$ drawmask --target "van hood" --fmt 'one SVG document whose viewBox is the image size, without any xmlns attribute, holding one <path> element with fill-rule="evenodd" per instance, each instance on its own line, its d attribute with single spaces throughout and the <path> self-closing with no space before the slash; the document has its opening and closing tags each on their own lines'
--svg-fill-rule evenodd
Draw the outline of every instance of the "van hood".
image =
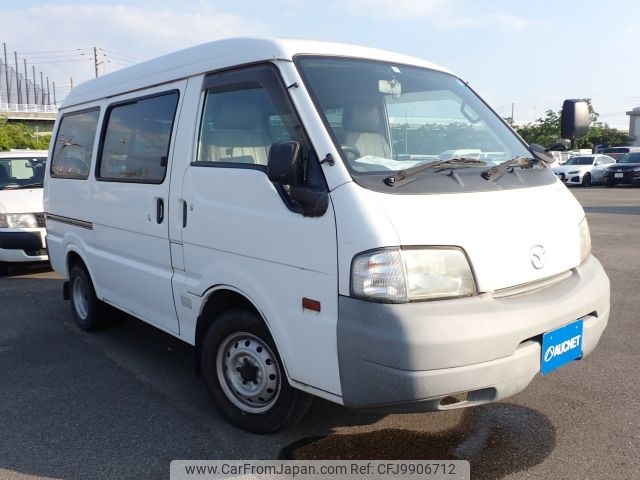
<svg viewBox="0 0 640 480">
<path fill-rule="evenodd" d="M 0 190 L 0 210 L 3 210 L 8 213 L 36 213 L 43 212 L 43 188 L 33 188 L 31 189 L 20 189 Z"/>
<path fill-rule="evenodd" d="M 584 217 L 584 210 L 567 188 L 559 182 L 546 186 L 477 193 L 432 195 L 407 195 L 377 194 L 379 205 L 395 229 L 402 246 L 459 246 L 468 254 L 480 292 L 494 291 L 539 280 L 567 271 L 579 265 L 580 257 L 579 223 Z M 535 268 L 532 259 L 533 250 L 539 253 L 541 245 L 544 250 L 544 261 L 542 268 Z"/>
</svg>

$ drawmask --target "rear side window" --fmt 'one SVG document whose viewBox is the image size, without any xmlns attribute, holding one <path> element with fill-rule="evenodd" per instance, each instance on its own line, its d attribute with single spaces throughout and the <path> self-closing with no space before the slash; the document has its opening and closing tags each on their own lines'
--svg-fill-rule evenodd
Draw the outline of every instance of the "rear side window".
<svg viewBox="0 0 640 480">
<path fill-rule="evenodd" d="M 99 109 L 95 109 L 66 115 L 61 120 L 53 152 L 51 166 L 51 176 L 57 178 L 84 179 L 88 178 L 99 115 Z"/>
<path fill-rule="evenodd" d="M 113 105 L 107 110 L 98 168 L 97 178 L 102 180 L 144 183 L 162 183 L 165 177 L 168 159 L 171 135 L 178 101 L 178 91 L 173 91 L 168 93 Z"/>
</svg>

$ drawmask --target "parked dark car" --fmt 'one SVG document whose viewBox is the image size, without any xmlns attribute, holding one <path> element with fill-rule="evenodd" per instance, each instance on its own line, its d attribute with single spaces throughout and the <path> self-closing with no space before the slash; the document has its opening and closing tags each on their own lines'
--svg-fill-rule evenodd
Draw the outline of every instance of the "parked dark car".
<svg viewBox="0 0 640 480">
<path fill-rule="evenodd" d="M 617 163 L 607 168 L 604 174 L 604 182 L 607 187 L 612 187 L 619 184 L 640 184 L 640 152 L 636 152 L 632 153 L 629 153 L 620 158 Z"/>
</svg>

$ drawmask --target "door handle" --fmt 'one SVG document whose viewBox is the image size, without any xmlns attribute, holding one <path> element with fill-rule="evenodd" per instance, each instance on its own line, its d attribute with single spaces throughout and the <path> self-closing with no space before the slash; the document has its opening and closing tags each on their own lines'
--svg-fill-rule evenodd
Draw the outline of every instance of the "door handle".
<svg viewBox="0 0 640 480">
<path fill-rule="evenodd" d="M 185 200 L 183 200 L 183 212 L 182 227 L 185 228 L 186 228 L 187 224 L 187 201 Z"/>
<path fill-rule="evenodd" d="M 157 198 L 157 204 L 156 219 L 158 224 L 162 223 L 164 219 L 164 202 L 162 198 Z"/>
</svg>

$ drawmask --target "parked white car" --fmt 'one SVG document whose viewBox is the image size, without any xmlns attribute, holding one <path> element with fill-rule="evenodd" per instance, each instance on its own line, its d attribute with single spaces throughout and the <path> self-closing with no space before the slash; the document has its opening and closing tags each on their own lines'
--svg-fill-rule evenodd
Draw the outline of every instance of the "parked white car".
<svg viewBox="0 0 640 480">
<path fill-rule="evenodd" d="M 552 167 L 553 172 L 567 185 L 581 185 L 586 187 L 598 183 L 604 183 L 603 175 L 608 166 L 616 162 L 616 160 L 606 155 L 596 154 L 594 155 L 574 156 L 562 165 Z"/>
<path fill-rule="evenodd" d="M 43 211 L 43 185 L 44 173 L 47 156 L 47 151 L 38 150 L 0 151 L 0 270 L 6 270 L 11 263 L 48 261 L 45 245 L 45 223 Z"/>
</svg>

